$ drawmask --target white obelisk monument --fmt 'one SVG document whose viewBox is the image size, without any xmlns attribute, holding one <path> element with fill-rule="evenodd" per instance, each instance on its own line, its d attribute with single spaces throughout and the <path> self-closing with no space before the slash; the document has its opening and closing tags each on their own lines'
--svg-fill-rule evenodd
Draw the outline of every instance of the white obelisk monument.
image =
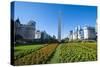
<svg viewBox="0 0 100 67">
<path fill-rule="evenodd" d="M 59 10 L 59 12 L 58 16 L 59 14 L 58 19 L 58 41 L 61 42 L 61 12 Z"/>
</svg>

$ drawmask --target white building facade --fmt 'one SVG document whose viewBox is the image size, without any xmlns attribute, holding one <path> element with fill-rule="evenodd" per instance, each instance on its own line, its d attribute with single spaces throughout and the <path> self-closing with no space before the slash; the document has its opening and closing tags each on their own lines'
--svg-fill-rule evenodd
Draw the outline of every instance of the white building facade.
<svg viewBox="0 0 100 67">
<path fill-rule="evenodd" d="M 85 40 L 90 39 L 91 40 L 96 39 L 96 32 L 94 27 L 85 27 L 83 28 L 84 32 L 84 39 L 87 39 Z"/>
<path fill-rule="evenodd" d="M 78 40 L 76 39 L 83 40 L 95 40 L 96 38 L 96 34 L 95 27 L 86 26 L 82 28 L 79 26 L 77 27 L 75 27 L 75 29 L 71 31 L 70 32 L 68 38 L 69 36 L 69 40 Z"/>
<path fill-rule="evenodd" d="M 41 33 L 38 29 L 35 33 L 35 39 L 41 39 Z"/>
</svg>

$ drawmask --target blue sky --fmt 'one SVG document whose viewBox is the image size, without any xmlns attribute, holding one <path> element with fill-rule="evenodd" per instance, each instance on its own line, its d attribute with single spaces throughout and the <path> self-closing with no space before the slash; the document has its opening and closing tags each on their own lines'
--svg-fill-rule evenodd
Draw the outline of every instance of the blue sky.
<svg viewBox="0 0 100 67">
<path fill-rule="evenodd" d="M 41 31 L 45 30 L 48 34 L 57 36 L 58 29 L 57 26 L 59 14 L 59 10 L 61 13 L 61 24 L 62 22 L 61 26 L 63 27 L 61 27 L 62 33 L 61 31 L 62 37 L 62 38 L 67 37 L 67 35 L 69 31 L 74 29 L 76 26 L 81 25 L 81 27 L 85 26 L 85 25 L 89 26 L 93 26 L 94 27 L 96 23 L 97 13 L 97 7 L 95 6 L 85 6 L 75 5 L 55 4 L 42 3 L 26 2 L 15 2 L 14 15 L 14 19 L 15 21 L 18 17 L 19 18 L 22 24 L 26 24 L 29 22 L 27 21 L 34 20 L 36 23 L 36 29 Z"/>
</svg>

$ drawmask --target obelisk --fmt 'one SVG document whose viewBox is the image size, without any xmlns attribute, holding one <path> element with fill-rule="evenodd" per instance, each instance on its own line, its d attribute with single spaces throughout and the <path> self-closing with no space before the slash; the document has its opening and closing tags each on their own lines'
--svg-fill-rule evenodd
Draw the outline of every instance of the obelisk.
<svg viewBox="0 0 100 67">
<path fill-rule="evenodd" d="M 58 16 L 59 14 L 58 19 L 58 41 L 61 42 L 61 12 L 59 10 L 59 12 Z"/>
</svg>

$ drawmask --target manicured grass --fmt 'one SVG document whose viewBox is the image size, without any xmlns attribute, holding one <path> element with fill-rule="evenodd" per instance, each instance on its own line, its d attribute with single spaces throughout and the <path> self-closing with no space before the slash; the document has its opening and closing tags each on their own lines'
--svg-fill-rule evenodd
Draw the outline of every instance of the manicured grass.
<svg viewBox="0 0 100 67">
<path fill-rule="evenodd" d="M 17 65 L 22 65 L 35 64 L 42 64 L 46 63 L 49 58 L 55 50 L 58 45 L 59 44 L 50 44 L 34 52 L 32 52 L 32 53 L 25 56 L 21 58 L 19 58 L 19 59 L 14 61 L 14 64 Z"/>
<path fill-rule="evenodd" d="M 28 45 L 16 46 L 14 48 L 14 58 L 15 60 L 28 54 L 34 51 L 43 47 L 44 46 L 46 45 L 43 44 L 41 45 Z"/>
<path fill-rule="evenodd" d="M 92 44 L 94 43 L 84 43 L 86 44 L 80 43 L 67 43 L 65 44 L 61 44 L 62 46 L 61 45 L 61 50 L 60 54 L 61 52 L 60 57 L 60 62 L 64 62 L 62 63 L 69 62 L 77 62 L 90 61 L 96 61 L 97 60 L 97 56 L 96 43 Z"/>
<path fill-rule="evenodd" d="M 95 42 L 93 43 L 81 43 L 82 46 L 87 46 L 85 47 L 91 48 L 95 50 L 97 49 L 97 45 L 96 44 L 98 43 Z"/>
<path fill-rule="evenodd" d="M 75 43 L 62 43 L 58 45 L 57 43 L 53 44 L 43 45 L 44 44 L 38 45 L 32 45 L 20 46 L 16 46 L 15 49 L 15 53 L 14 55 L 15 59 L 14 63 L 15 61 L 15 65 L 21 65 L 36 64 L 42 64 L 51 63 L 49 64 L 54 63 L 61 63 L 72 62 L 76 62 L 91 61 L 96 61 L 97 59 L 97 46 L 96 42 L 91 43 L 87 42 L 79 42 Z"/>
<path fill-rule="evenodd" d="M 48 63 L 51 63 L 49 64 L 54 63 L 59 63 L 60 61 L 59 62 L 60 56 L 60 49 L 62 45 L 59 45 L 56 49 L 51 59 Z"/>
<path fill-rule="evenodd" d="M 63 43 L 59 45 L 56 49 L 55 54 L 54 52 L 53 56 L 49 62 L 50 63 L 60 63 L 73 62 L 77 62 L 90 61 L 96 61 L 97 59 L 97 47 L 96 42 L 92 43 L 87 42 L 83 43 L 80 42 L 76 43 Z"/>
</svg>

